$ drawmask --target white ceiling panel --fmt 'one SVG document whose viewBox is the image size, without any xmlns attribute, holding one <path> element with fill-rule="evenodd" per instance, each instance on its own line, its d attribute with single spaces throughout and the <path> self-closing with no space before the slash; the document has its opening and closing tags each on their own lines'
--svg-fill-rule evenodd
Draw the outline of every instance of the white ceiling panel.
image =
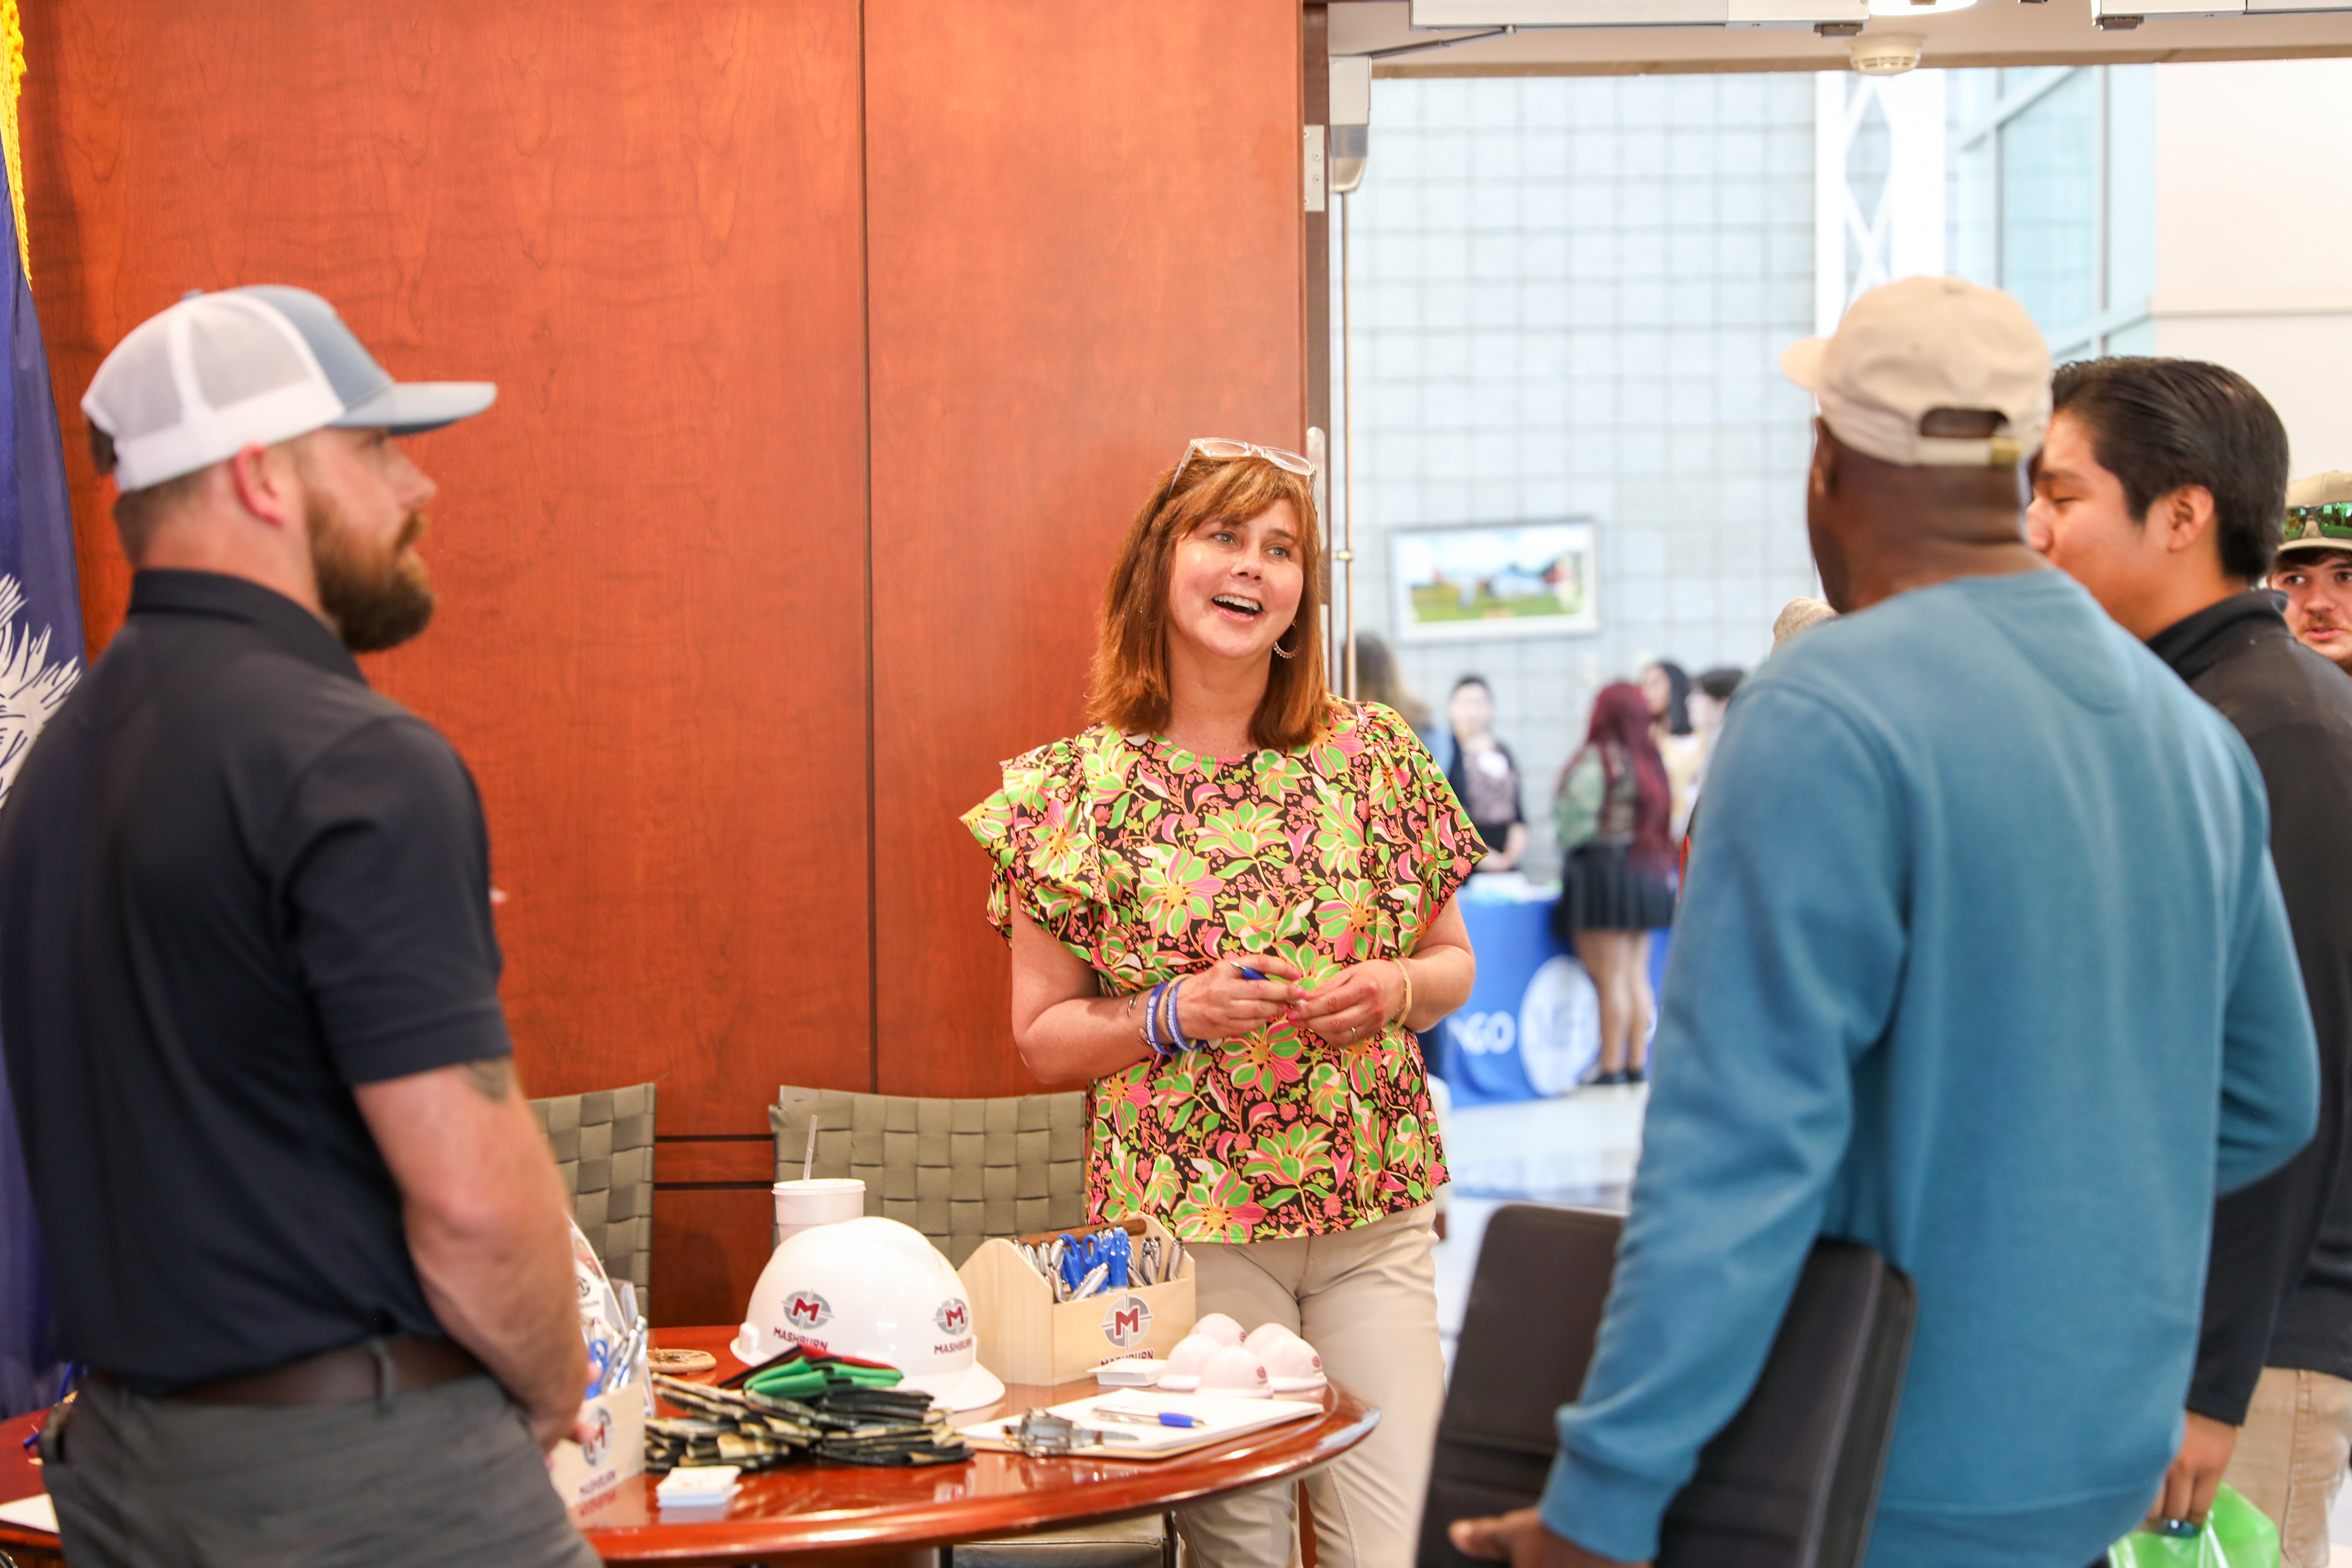
<svg viewBox="0 0 2352 1568">
<path fill-rule="evenodd" d="M 1817 36 L 1803 26 L 1728 25 L 1736 0 L 1418 0 L 1424 15 L 1481 19 L 1479 27 L 1515 24 L 1522 30 L 1444 47 L 1374 58 L 1377 77 L 1843 69 L 1848 40 Z M 1865 30 L 1920 35 L 1925 67 L 2352 57 L 2352 10 L 2281 10 L 2313 0 L 2201 0 L 2199 16 L 2165 16 L 2160 7 L 2187 0 L 2154 0 L 2137 9 L 2126 0 L 2095 0 L 2101 10 L 2145 16 L 2137 27 L 2105 29 L 2094 24 L 2094 0 L 1984 0 L 1969 9 L 1929 15 L 1872 16 Z M 1329 47 L 1332 54 L 1364 55 L 1465 35 L 1413 26 L 1414 0 L 1335 0 L 1329 6 Z M 1604 24 L 1628 13 L 1644 15 L 1648 26 L 1557 25 L 1558 17 L 1580 11 Z M 1775 0 L 1774 11 L 1843 10 L 1841 0 Z"/>
</svg>

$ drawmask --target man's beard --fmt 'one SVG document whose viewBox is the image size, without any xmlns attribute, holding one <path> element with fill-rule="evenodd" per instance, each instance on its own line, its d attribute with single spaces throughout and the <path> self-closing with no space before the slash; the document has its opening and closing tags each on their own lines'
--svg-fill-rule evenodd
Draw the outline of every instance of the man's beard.
<svg viewBox="0 0 2352 1568">
<path fill-rule="evenodd" d="M 306 523 L 320 606 L 345 647 L 353 653 L 382 651 L 397 646 L 422 633 L 431 619 L 436 603 L 424 561 L 414 554 L 402 554 L 425 533 L 424 515 L 412 511 L 389 548 L 373 551 L 347 526 L 331 500 L 313 488 L 306 504 Z"/>
</svg>

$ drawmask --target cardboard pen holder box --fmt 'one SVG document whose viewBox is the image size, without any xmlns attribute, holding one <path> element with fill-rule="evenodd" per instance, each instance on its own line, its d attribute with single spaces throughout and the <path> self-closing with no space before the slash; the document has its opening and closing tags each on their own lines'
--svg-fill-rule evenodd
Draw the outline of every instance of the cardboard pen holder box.
<svg viewBox="0 0 2352 1568">
<path fill-rule="evenodd" d="M 1107 1289 L 1080 1300 L 1055 1303 L 1046 1279 L 1030 1265 L 1010 1241 L 998 1238 L 982 1243 L 960 1269 L 974 1316 L 978 1358 L 983 1366 L 1009 1384 L 1052 1385 L 1088 1377 L 1098 1364 L 1148 1352 L 1164 1360 L 1195 1321 L 1193 1263 L 1188 1247 L 1175 1279 L 1160 1284 Z M 1165 1250 L 1172 1238 L 1156 1220 L 1146 1218 L 1122 1222 L 1135 1241 L 1157 1237 Z M 1063 1233 L 1053 1232 L 1024 1239 L 1044 1243 Z M 1072 1235 L 1108 1228 L 1091 1226 Z"/>
<path fill-rule="evenodd" d="M 600 1498 L 645 1468 L 646 1387 L 642 1382 L 633 1382 L 584 1402 L 579 1415 L 596 1433 L 585 1446 L 565 1437 L 550 1452 L 550 1479 L 567 1507 L 577 1507 Z"/>
</svg>

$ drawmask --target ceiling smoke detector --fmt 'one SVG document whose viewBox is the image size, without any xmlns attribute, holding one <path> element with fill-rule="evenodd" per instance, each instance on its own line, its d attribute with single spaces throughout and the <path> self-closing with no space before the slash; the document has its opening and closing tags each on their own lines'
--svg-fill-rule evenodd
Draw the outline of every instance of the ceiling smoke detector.
<svg viewBox="0 0 2352 1568">
<path fill-rule="evenodd" d="M 1853 39 L 1849 47 L 1850 61 L 1853 70 L 1866 76 L 1890 76 L 1909 72 L 1920 64 L 1923 38 L 1915 35 L 1866 33 Z"/>
</svg>

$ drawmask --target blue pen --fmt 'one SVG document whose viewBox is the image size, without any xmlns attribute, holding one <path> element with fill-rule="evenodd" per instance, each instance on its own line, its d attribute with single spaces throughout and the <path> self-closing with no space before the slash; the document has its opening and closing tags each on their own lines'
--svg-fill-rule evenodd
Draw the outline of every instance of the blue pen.
<svg viewBox="0 0 2352 1568">
<path fill-rule="evenodd" d="M 1155 1426 L 1190 1429 L 1203 1427 L 1208 1424 L 1200 1417 L 1174 1411 L 1148 1412 L 1097 1405 L 1088 1419 L 1110 1421 L 1139 1426 Z"/>
<path fill-rule="evenodd" d="M 1243 976 L 1251 980 L 1263 982 L 1267 979 L 1265 975 L 1236 962 L 1234 966 Z"/>
<path fill-rule="evenodd" d="M 614 1347 L 600 1340 L 590 1343 L 588 1356 L 591 1375 L 583 1396 L 583 1400 L 595 1397 L 600 1391 L 605 1375 L 611 1363 Z"/>
</svg>

